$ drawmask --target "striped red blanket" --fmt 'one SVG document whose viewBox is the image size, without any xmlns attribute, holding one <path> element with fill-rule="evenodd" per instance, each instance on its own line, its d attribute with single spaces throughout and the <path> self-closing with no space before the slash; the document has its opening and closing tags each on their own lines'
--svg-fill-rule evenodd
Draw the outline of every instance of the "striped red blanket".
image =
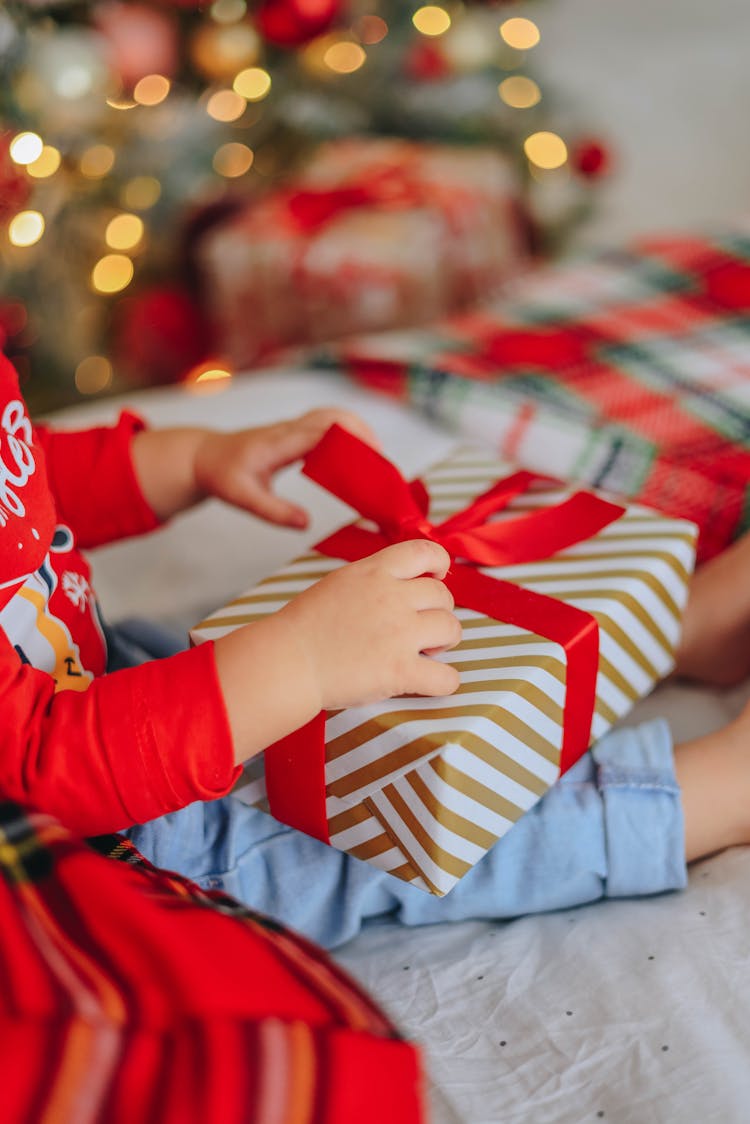
<svg viewBox="0 0 750 1124">
<path fill-rule="evenodd" d="M 418 1124 L 422 1119 L 419 1056 L 374 1004 L 324 953 L 280 926 L 246 910 L 219 892 L 205 893 L 185 879 L 156 870 L 118 837 L 95 840 L 96 849 L 75 838 L 53 818 L 6 803 L 0 805 L 0 1099 L 2 1120 L 19 1124 L 346 1124 Z"/>
</svg>

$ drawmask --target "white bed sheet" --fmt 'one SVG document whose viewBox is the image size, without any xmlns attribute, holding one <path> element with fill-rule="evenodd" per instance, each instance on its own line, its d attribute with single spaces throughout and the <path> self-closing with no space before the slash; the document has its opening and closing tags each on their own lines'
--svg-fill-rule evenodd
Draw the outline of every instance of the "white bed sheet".
<svg viewBox="0 0 750 1124">
<path fill-rule="evenodd" d="M 687 892 L 653 899 L 603 903 L 568 912 L 496 924 L 468 922 L 411 930 L 390 923 L 374 925 L 336 955 L 375 994 L 406 1032 L 424 1045 L 432 1082 L 431 1098 L 434 1124 L 491 1124 L 602 1121 L 620 1124 L 675 1124 L 679 1121 L 742 1124 L 750 1120 L 750 849 L 736 849 L 693 867 Z M 312 543 L 348 516 L 348 510 L 290 469 L 281 476 L 280 489 L 309 507 L 313 524 L 305 534 L 276 530 L 212 502 L 154 536 L 96 551 L 94 576 L 109 619 L 133 613 L 187 626 Z M 385 450 L 407 473 L 417 473 L 455 445 L 455 438 L 390 401 L 378 398 L 329 373 L 268 371 L 235 379 L 230 389 L 212 396 L 197 396 L 175 389 L 137 393 L 124 402 L 92 403 L 56 417 L 57 424 L 78 425 L 110 419 L 122 403 L 138 409 L 155 424 L 210 424 L 225 428 L 276 420 L 315 406 L 334 403 L 361 412 L 378 432 Z M 718 726 L 739 709 L 745 690 L 720 693 L 668 684 L 639 706 L 631 721 L 660 714 L 669 717 L 678 739 Z"/>
</svg>

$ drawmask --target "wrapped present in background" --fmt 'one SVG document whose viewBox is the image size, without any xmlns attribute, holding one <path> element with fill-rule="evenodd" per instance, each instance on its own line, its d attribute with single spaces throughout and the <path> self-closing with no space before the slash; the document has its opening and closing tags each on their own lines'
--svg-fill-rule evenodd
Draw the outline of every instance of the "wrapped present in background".
<svg viewBox="0 0 750 1124">
<path fill-rule="evenodd" d="M 329 572 L 392 541 L 422 533 L 444 544 L 455 559 L 445 580 L 455 599 L 464 637 L 456 649 L 439 657 L 453 664 L 462 675 L 458 693 L 444 699 L 404 697 L 327 714 L 250 762 L 235 792 L 239 799 L 266 808 L 279 818 L 432 893 L 444 895 L 584 751 L 671 669 L 694 556 L 695 526 L 637 506 L 625 509 L 590 493 L 568 494 L 552 482 L 521 472 L 497 482 L 507 468 L 476 450 L 464 450 L 438 465 L 426 478 L 427 487 L 408 485 L 387 460 L 335 426 L 307 459 L 305 471 L 367 517 L 369 524 L 352 524 L 198 625 L 191 634 L 195 643 L 216 638 L 274 611 Z"/>
<path fill-rule="evenodd" d="M 196 251 L 203 289 L 218 344 L 237 366 L 248 366 L 281 347 L 337 338 L 348 333 L 421 323 L 490 294 L 528 252 L 514 174 L 505 157 L 489 149 L 450 148 L 398 140 L 352 139 L 325 144 L 295 181 L 247 205 L 240 212 L 208 231 Z"/>
<path fill-rule="evenodd" d="M 537 471 L 588 483 L 699 524 L 699 559 L 710 558 L 750 525 L 750 238 L 737 237 L 654 239 L 626 251 L 605 253 L 575 263 L 542 267 L 506 285 L 501 297 L 475 310 L 419 330 L 353 339 L 325 351 L 319 362 L 341 368 L 370 385 L 399 396 L 470 437 L 488 443 L 500 455 Z"/>
</svg>

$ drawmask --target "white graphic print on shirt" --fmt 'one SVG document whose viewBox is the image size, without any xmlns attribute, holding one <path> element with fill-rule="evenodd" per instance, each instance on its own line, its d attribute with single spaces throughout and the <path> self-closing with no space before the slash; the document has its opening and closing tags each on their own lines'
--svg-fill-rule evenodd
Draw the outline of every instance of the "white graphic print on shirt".
<svg viewBox="0 0 750 1124">
<path fill-rule="evenodd" d="M 21 517 L 25 516 L 25 507 L 16 489 L 23 488 L 36 469 L 36 462 L 30 447 L 32 442 L 31 425 L 20 400 L 16 399 L 7 403 L 0 419 L 0 427 L 4 431 L 5 445 L 10 454 L 11 464 L 7 463 L 4 457 L 0 457 L 0 526 L 6 526 L 10 514 Z"/>
<path fill-rule="evenodd" d="M 50 601 L 58 586 L 58 575 L 53 567 L 51 554 L 66 553 L 72 545 L 72 536 L 67 527 L 57 526 L 51 550 L 38 570 L 27 578 L 15 595 L 0 612 L 0 626 L 14 647 L 22 661 L 48 673 L 55 679 L 56 689 L 86 690 L 93 678 L 93 673 L 83 667 L 79 647 L 74 641 L 66 623 L 50 609 Z M 66 570 L 62 576 L 62 590 L 73 604 L 83 612 L 88 610 L 98 632 L 101 632 L 95 598 L 85 576 Z"/>
</svg>

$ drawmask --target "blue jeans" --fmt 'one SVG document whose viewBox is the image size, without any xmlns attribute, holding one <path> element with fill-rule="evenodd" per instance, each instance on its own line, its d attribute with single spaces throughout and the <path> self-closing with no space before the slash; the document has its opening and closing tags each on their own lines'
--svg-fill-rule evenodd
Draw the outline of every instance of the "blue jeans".
<svg viewBox="0 0 750 1124">
<path fill-rule="evenodd" d="M 602 898 L 654 894 L 686 886 L 682 806 L 674 773 L 671 735 L 667 723 L 661 720 L 607 734 L 531 809 L 443 899 L 436 898 L 362 862 L 295 831 L 230 796 L 208 803 L 196 803 L 144 825 L 133 826 L 127 834 L 140 851 L 156 865 L 183 873 L 207 888 L 220 888 L 254 908 L 275 917 L 327 947 L 337 946 L 356 935 L 367 920 L 390 915 L 409 925 L 479 918 L 498 919 L 582 905 Z M 110 670 L 148 655 L 169 654 L 161 633 L 131 625 L 111 636 Z"/>
</svg>

